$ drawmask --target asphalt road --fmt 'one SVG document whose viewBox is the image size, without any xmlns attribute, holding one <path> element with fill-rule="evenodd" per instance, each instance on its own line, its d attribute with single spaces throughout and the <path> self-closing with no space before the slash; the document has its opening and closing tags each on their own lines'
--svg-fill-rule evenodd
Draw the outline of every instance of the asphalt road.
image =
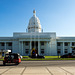
<svg viewBox="0 0 75 75">
<path fill-rule="evenodd" d="M 68 66 L 75 66 L 75 60 L 69 60 L 61 61 L 63 60 L 59 61 L 22 61 L 19 65 L 11 64 L 6 64 L 6 66 L 3 66 L 3 64 L 1 60 L 0 63 L 0 67 L 6 67 L 10 66 L 11 67 L 15 66 L 20 67 L 28 67 L 41 66 L 52 66 L 50 67 L 55 66 L 55 67 Z"/>
</svg>

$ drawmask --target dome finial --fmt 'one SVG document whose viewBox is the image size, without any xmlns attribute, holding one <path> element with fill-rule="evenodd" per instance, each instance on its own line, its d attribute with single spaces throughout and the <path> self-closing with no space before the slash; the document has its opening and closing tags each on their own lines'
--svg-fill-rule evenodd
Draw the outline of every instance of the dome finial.
<svg viewBox="0 0 75 75">
<path fill-rule="evenodd" d="M 34 7 L 33 14 L 33 16 L 36 16 L 36 12 Z"/>
</svg>

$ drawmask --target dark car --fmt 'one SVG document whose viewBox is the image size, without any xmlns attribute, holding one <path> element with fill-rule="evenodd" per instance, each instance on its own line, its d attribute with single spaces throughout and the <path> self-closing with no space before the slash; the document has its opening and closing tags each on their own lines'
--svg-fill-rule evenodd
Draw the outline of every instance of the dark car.
<svg viewBox="0 0 75 75">
<path fill-rule="evenodd" d="M 22 61 L 21 60 L 20 54 L 16 53 L 8 53 L 10 54 L 5 54 L 4 60 L 3 61 L 3 65 L 6 65 L 6 63 L 13 63 L 18 64 Z"/>
<path fill-rule="evenodd" d="M 75 55 L 71 53 L 63 55 L 62 54 L 61 58 L 75 58 Z"/>
<path fill-rule="evenodd" d="M 45 56 L 39 55 L 29 55 L 29 57 L 34 58 L 45 58 Z"/>
</svg>

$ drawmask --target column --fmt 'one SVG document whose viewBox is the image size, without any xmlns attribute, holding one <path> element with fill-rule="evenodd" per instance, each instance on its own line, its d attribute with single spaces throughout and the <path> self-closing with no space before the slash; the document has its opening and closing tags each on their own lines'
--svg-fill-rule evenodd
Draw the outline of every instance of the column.
<svg viewBox="0 0 75 75">
<path fill-rule="evenodd" d="M 23 54 L 23 40 L 22 42 L 22 56 Z"/>
<path fill-rule="evenodd" d="M 48 48 L 48 40 L 46 43 L 46 48 L 47 52 L 46 50 L 47 54 L 48 56 L 49 54 L 49 50 L 48 52 L 49 48 L 48 50 L 49 46 Z"/>
<path fill-rule="evenodd" d="M 72 53 L 72 47 L 71 49 L 72 45 L 72 42 L 70 42 L 70 51 L 68 52 Z"/>
<path fill-rule="evenodd" d="M 63 43 L 63 56 L 64 54 L 64 41 Z"/>
<path fill-rule="evenodd" d="M 40 56 L 40 41 L 38 41 L 38 53 Z"/>
<path fill-rule="evenodd" d="M 36 41 L 34 41 L 34 47 L 36 50 Z"/>
<path fill-rule="evenodd" d="M 19 52 L 21 55 L 21 45 L 20 47 L 21 43 L 19 40 Z"/>
<path fill-rule="evenodd" d="M 32 41 L 30 41 L 30 47 L 29 54 L 31 54 L 32 46 Z"/>
<path fill-rule="evenodd" d="M 6 49 L 6 41 L 5 43 L 5 51 Z"/>
</svg>

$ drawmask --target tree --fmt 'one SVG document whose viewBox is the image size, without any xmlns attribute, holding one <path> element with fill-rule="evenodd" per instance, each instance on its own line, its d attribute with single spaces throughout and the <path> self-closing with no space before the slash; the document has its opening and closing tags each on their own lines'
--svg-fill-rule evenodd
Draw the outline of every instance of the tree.
<svg viewBox="0 0 75 75">
<path fill-rule="evenodd" d="M 71 49 L 75 51 L 75 47 L 74 46 L 70 47 L 73 48 Z"/>
</svg>

